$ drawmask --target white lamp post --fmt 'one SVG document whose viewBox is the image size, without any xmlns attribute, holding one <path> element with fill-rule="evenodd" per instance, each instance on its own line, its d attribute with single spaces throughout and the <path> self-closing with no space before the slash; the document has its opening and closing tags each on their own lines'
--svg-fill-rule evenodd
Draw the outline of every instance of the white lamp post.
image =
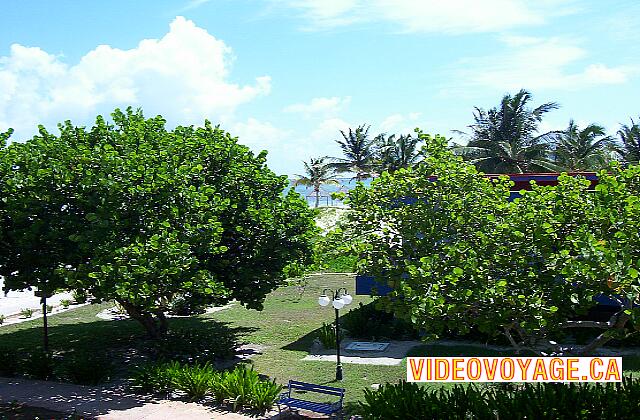
<svg viewBox="0 0 640 420">
<path fill-rule="evenodd" d="M 337 360 L 336 373 L 336 380 L 340 382 L 343 378 L 343 371 L 340 359 L 340 338 L 339 315 L 339 310 L 352 302 L 353 298 L 347 291 L 345 288 L 340 288 L 332 292 L 330 289 L 324 289 L 322 294 L 318 299 L 319 306 L 326 307 L 331 303 L 335 311 L 336 350 Z"/>
</svg>

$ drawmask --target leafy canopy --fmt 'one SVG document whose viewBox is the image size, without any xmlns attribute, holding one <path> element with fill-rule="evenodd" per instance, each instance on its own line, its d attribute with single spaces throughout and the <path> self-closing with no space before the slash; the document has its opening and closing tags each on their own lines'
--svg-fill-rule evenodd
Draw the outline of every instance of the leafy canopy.
<svg viewBox="0 0 640 420">
<path fill-rule="evenodd" d="M 235 299 L 251 308 L 260 309 L 265 296 L 279 284 L 284 267 L 291 262 L 307 258 L 314 230 L 313 213 L 295 192 L 282 196 L 288 179 L 276 175 L 265 166 L 266 152 L 255 155 L 229 134 L 207 122 L 203 127 L 178 127 L 168 132 L 163 117 L 145 119 L 141 111 L 114 111 L 112 125 L 99 116 L 92 128 L 75 127 L 69 121 L 59 126 L 60 136 L 53 136 L 42 127 L 38 136 L 24 144 L 13 144 L 2 154 L 2 206 L 0 212 L 3 246 L 0 268 L 9 288 L 22 288 L 54 273 L 67 287 L 86 290 L 98 300 L 116 300 L 154 336 L 167 328 L 164 314 L 170 301 L 177 296 L 208 296 L 213 302 Z"/>
</svg>

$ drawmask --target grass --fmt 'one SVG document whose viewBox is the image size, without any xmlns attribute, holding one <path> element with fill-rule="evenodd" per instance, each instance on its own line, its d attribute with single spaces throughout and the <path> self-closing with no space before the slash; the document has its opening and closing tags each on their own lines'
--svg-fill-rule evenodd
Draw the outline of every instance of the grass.
<svg viewBox="0 0 640 420">
<path fill-rule="evenodd" d="M 301 361 L 309 353 L 312 343 L 323 323 L 334 322 L 334 310 L 329 307 L 320 307 L 317 303 L 317 298 L 324 288 L 344 287 L 353 292 L 355 288 L 354 276 L 342 275 L 320 275 L 310 277 L 304 286 L 299 283 L 292 283 L 276 290 L 267 297 L 263 311 L 248 310 L 238 304 L 222 311 L 189 318 L 175 318 L 170 321 L 171 328 L 206 329 L 224 328 L 236 334 L 242 342 L 263 345 L 263 353 L 253 356 L 252 362 L 259 373 L 275 378 L 277 382 L 284 384 L 290 379 L 347 388 L 345 400 L 348 405 L 362 399 L 364 389 L 372 385 L 398 381 L 406 376 L 406 363 L 396 366 L 381 366 L 344 364 L 344 381 L 335 383 L 335 364 L 330 362 Z M 73 352 L 80 351 L 95 352 L 107 350 L 116 358 L 121 354 L 126 355 L 131 347 L 143 342 L 144 331 L 135 321 L 105 321 L 95 317 L 96 313 L 113 305 L 102 304 L 86 306 L 50 316 L 50 345 L 53 350 L 59 352 Z M 42 338 L 41 320 L 31 320 L 21 323 L 0 327 L 0 342 L 3 347 L 10 347 L 19 351 L 41 346 Z M 432 344 L 415 347 L 409 354 L 417 356 L 505 356 L 514 354 L 460 343 L 455 346 Z M 632 356 L 623 358 L 625 373 L 640 374 L 640 357 Z M 372 301 L 369 297 L 355 296 L 350 308 L 357 308 L 359 302 L 366 304 Z M 116 363 L 126 363 L 115 359 Z"/>
</svg>

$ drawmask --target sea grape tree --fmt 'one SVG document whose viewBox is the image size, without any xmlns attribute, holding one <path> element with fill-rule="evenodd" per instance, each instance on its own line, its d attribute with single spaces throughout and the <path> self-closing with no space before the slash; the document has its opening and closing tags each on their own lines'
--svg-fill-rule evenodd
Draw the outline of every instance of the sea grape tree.
<svg viewBox="0 0 640 420">
<path fill-rule="evenodd" d="M 293 261 L 305 260 L 310 255 L 310 241 L 314 233 L 313 213 L 295 192 L 283 195 L 288 180 L 273 173 L 266 167 L 266 152 L 255 154 L 229 134 L 207 122 L 203 127 L 179 127 L 168 131 L 161 116 L 145 120 L 142 111 L 114 111 L 112 125 L 99 116 L 92 128 L 75 127 L 69 121 L 59 126 L 60 135 L 56 136 L 41 128 L 40 135 L 24 144 L 12 144 L 3 164 L 12 167 L 3 171 L 2 198 L 6 204 L 2 207 L 3 236 L 13 238 L 7 245 L 17 247 L 0 261 L 9 288 L 22 288 L 28 283 L 29 266 L 12 264 L 17 257 L 41 246 L 56 253 L 51 257 L 57 277 L 64 279 L 66 287 L 88 291 L 97 301 L 116 300 L 135 319 L 141 322 L 151 336 L 161 335 L 167 328 L 165 313 L 171 300 L 178 296 L 195 296 L 221 302 L 235 299 L 248 307 L 260 309 L 265 296 L 280 283 L 284 266 Z M 37 245 L 38 236 L 19 238 L 14 232 L 26 225 L 46 224 L 53 221 L 49 243 Z M 32 215 L 18 222 L 14 208 L 27 209 Z M 46 159 L 27 167 L 23 162 L 46 153 Z M 21 179 L 28 179 L 32 183 L 27 189 Z"/>
<path fill-rule="evenodd" d="M 391 174 L 383 174 L 368 187 L 360 185 L 349 193 L 351 228 L 347 233 L 360 257 L 358 270 L 388 281 L 395 291 L 380 302 L 400 316 L 411 320 L 418 328 L 436 336 L 447 331 L 465 333 L 474 327 L 487 334 L 505 334 L 517 349 L 552 350 L 556 353 L 578 350 L 564 348 L 548 338 L 559 330 L 576 326 L 602 328 L 607 333 L 581 351 L 590 351 L 622 331 L 628 332 L 628 322 L 635 310 L 629 303 L 637 300 L 637 228 L 638 224 L 637 201 L 638 169 L 600 174 L 601 184 L 595 193 L 587 192 L 589 182 L 578 177 L 561 176 L 556 187 L 535 186 L 518 200 L 509 201 L 510 181 L 506 178 L 490 179 L 449 151 L 444 138 L 418 134 L 427 142 L 423 152 L 425 159 L 416 169 L 403 169 Z M 600 294 L 624 296 L 620 310 L 607 322 L 576 321 L 595 304 L 594 297 Z"/>
</svg>

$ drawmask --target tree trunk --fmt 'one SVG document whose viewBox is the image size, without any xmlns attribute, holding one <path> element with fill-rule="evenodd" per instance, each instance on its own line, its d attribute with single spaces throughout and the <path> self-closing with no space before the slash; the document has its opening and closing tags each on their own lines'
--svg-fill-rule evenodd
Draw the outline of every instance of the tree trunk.
<svg viewBox="0 0 640 420">
<path fill-rule="evenodd" d="M 117 302 L 124 308 L 131 318 L 139 322 L 144 328 L 150 338 L 155 339 L 159 339 L 167 332 L 168 326 L 168 320 L 162 311 L 158 310 L 152 312 L 141 310 L 136 306 L 125 300 L 116 299 Z"/>
<path fill-rule="evenodd" d="M 315 190 L 314 190 L 316 198 L 315 203 L 315 207 L 316 209 L 319 205 L 319 199 L 320 195 L 319 188 L 315 188 Z"/>
</svg>

